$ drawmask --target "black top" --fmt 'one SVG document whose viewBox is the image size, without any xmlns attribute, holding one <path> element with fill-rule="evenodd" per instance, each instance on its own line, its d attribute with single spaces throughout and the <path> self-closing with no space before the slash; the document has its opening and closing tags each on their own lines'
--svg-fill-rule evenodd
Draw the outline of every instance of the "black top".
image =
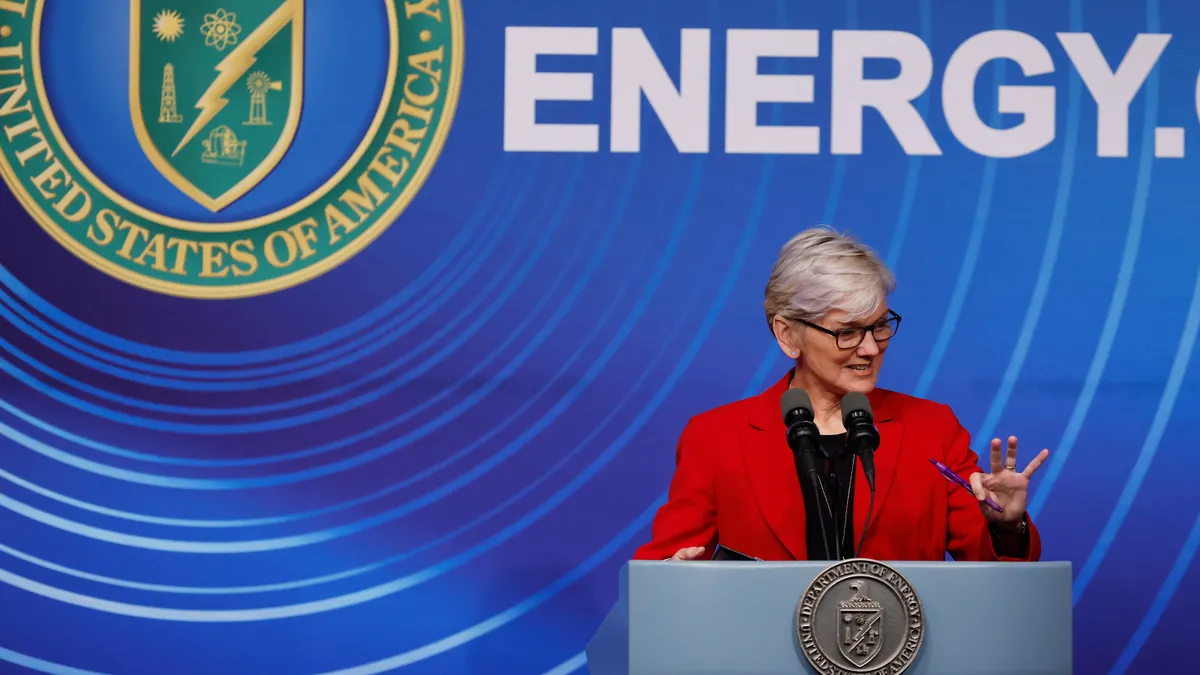
<svg viewBox="0 0 1200 675">
<path fill-rule="evenodd" d="M 807 551 L 809 560 L 840 560 L 852 558 L 854 554 L 853 507 L 856 458 L 846 447 L 845 434 L 820 435 L 820 455 L 817 466 L 823 490 L 814 487 L 811 480 L 801 480 L 807 523 Z M 827 541 L 822 542 L 822 520 Z"/>
</svg>

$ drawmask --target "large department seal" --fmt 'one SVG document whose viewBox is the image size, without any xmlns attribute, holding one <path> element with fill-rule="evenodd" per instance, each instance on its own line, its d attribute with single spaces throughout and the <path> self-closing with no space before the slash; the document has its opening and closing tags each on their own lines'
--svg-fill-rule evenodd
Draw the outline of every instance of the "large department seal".
<svg viewBox="0 0 1200 675">
<path fill-rule="evenodd" d="M 797 605 L 795 626 L 802 652 L 816 671 L 826 675 L 840 675 L 845 673 L 900 674 L 914 661 L 921 646 L 924 633 L 923 609 L 916 592 L 902 575 L 887 565 L 868 559 L 855 559 L 838 563 L 824 570 L 808 587 Z"/>
<path fill-rule="evenodd" d="M 129 0 L 129 49 L 107 45 L 129 54 L 129 92 L 112 91 L 117 102 L 128 100 L 128 115 L 105 129 L 76 123 L 73 132 L 128 138 L 128 159 L 154 166 L 145 170 L 192 211 L 163 209 L 157 195 L 132 195 L 135 185 L 119 191 L 109 185 L 129 178 L 117 163 L 97 168 L 96 154 L 77 153 L 54 113 L 84 107 L 73 81 L 47 88 L 42 53 L 51 42 L 55 53 L 86 60 L 102 41 L 67 44 L 42 30 L 49 0 L 0 1 L 0 171 L 25 208 L 52 237 L 84 261 L 123 281 L 158 292 L 196 298 L 243 297 L 280 290 L 320 275 L 362 250 L 398 217 L 424 183 L 445 141 L 459 93 L 463 56 L 462 12 L 459 0 L 374 0 L 370 8 L 382 21 L 358 26 L 350 19 L 306 26 L 306 0 Z M 346 127 L 360 117 L 365 134 L 350 137 L 345 151 L 310 151 L 335 130 L 330 117 L 306 118 L 306 103 L 329 106 L 339 102 L 316 100 L 329 91 L 306 86 L 306 71 L 375 30 L 383 58 L 383 13 L 387 12 L 387 63 L 362 63 L 361 71 L 380 73 L 364 111 L 345 110 Z M 249 217 L 235 217 L 228 212 L 272 174 L 298 141 L 298 133 L 308 135 L 304 165 L 318 177 L 307 187 L 277 179 L 266 207 Z M 344 9 L 346 15 L 364 10 L 358 4 Z"/>
</svg>

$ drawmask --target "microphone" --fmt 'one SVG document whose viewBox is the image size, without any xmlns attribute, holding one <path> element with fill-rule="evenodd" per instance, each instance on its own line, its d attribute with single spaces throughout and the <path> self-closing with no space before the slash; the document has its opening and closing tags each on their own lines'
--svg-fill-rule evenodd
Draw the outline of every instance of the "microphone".
<svg viewBox="0 0 1200 675">
<path fill-rule="evenodd" d="M 781 396 L 781 405 L 783 420 L 787 428 L 787 442 L 793 453 L 797 473 L 801 480 L 808 479 L 812 484 L 815 496 L 821 493 L 820 479 L 816 461 L 817 443 L 819 431 L 816 425 L 810 396 L 803 389 L 790 388 Z M 824 545 L 826 560 L 831 558 L 824 520 L 818 513 L 822 541 Z M 822 511 L 819 498 L 817 504 L 818 512 Z"/>
<path fill-rule="evenodd" d="M 870 490 L 870 500 L 863 529 L 853 556 L 858 557 L 864 543 L 869 526 L 875 499 L 875 484 L 874 453 L 880 443 L 880 437 L 873 421 L 873 416 L 868 398 L 860 392 L 849 392 L 842 399 L 842 420 L 847 433 L 847 447 L 861 459 Z"/>
<path fill-rule="evenodd" d="M 807 454 L 812 461 L 811 472 L 817 472 L 815 460 L 810 456 L 816 452 L 817 439 L 819 432 L 815 424 L 815 418 L 810 397 L 804 390 L 792 388 L 787 390 L 781 398 L 781 405 L 784 423 L 787 428 L 787 442 L 792 451 Z"/>
<path fill-rule="evenodd" d="M 880 444 L 880 436 L 874 424 L 870 403 L 866 395 L 859 392 L 849 392 L 842 399 L 842 420 L 847 433 L 847 447 L 860 457 L 869 486 L 873 494 L 875 488 L 875 476 L 873 454 Z"/>
</svg>

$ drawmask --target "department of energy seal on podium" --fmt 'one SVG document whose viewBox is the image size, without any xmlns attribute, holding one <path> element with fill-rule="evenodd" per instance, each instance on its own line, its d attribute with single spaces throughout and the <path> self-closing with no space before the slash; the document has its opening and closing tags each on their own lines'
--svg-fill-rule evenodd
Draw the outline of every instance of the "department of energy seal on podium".
<svg viewBox="0 0 1200 675">
<path fill-rule="evenodd" d="M 923 609 L 915 590 L 901 574 L 886 564 L 866 559 L 855 559 L 840 562 L 821 572 L 805 591 L 797 606 L 795 626 L 801 650 L 816 672 L 828 675 L 844 673 L 901 673 L 914 661 L 923 641 L 924 627 Z"/>
</svg>

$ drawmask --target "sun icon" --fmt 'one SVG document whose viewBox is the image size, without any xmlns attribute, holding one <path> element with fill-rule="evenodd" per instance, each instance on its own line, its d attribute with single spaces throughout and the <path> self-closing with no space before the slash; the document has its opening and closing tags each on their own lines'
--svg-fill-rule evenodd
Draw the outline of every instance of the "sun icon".
<svg viewBox="0 0 1200 675">
<path fill-rule="evenodd" d="M 183 34 L 183 27 L 184 21 L 181 15 L 177 12 L 173 10 L 162 10 L 154 17 L 153 28 L 154 32 L 160 41 L 169 42 L 173 42 Z"/>
</svg>

